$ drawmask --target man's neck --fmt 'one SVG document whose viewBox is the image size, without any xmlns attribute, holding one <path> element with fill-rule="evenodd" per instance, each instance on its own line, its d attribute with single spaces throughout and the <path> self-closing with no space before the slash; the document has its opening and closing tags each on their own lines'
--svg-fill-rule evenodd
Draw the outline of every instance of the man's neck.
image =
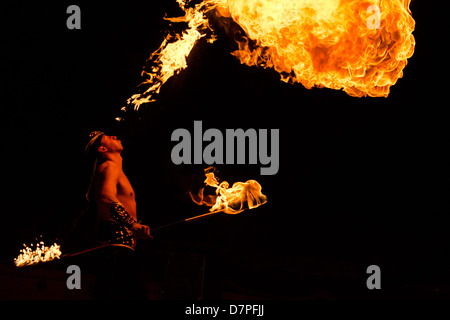
<svg viewBox="0 0 450 320">
<path fill-rule="evenodd" d="M 117 165 L 121 167 L 122 167 L 122 162 L 123 160 L 120 153 L 109 153 L 105 155 L 105 157 L 106 159 L 113 162 Z"/>
</svg>

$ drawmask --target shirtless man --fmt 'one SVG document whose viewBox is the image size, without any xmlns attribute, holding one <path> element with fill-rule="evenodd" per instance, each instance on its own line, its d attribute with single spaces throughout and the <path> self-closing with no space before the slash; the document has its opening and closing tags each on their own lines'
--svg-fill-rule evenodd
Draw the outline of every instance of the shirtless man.
<svg viewBox="0 0 450 320">
<path fill-rule="evenodd" d="M 122 168 L 122 160 L 121 153 L 123 149 L 121 141 L 115 136 L 102 135 L 98 150 L 100 157 L 104 162 L 98 165 L 94 179 L 94 191 L 96 200 L 98 218 L 101 226 L 102 222 L 107 222 L 119 224 L 117 227 L 127 235 L 127 229 L 133 233 L 137 238 L 150 239 L 150 230 L 148 226 L 141 224 L 137 222 L 136 206 L 135 195 L 132 187 Z M 135 241 L 124 242 L 134 248 Z"/>
<path fill-rule="evenodd" d="M 121 141 L 115 136 L 109 136 L 100 131 L 95 131 L 90 134 L 90 140 L 86 148 L 86 153 L 94 153 L 96 159 L 92 181 L 93 194 L 97 211 L 97 226 L 96 237 L 98 242 L 111 244 L 109 248 L 98 264 L 99 270 L 97 277 L 98 294 L 100 298 L 114 299 L 123 298 L 139 298 L 145 296 L 143 284 L 136 276 L 137 272 L 133 252 L 136 245 L 136 239 L 151 239 L 150 228 L 137 222 L 136 204 L 134 191 L 122 168 L 122 160 L 121 153 L 123 149 Z"/>
</svg>

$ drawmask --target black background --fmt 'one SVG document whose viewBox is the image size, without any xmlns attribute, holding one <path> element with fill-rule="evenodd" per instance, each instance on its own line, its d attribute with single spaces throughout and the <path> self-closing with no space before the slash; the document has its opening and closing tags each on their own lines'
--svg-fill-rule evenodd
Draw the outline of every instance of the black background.
<svg viewBox="0 0 450 320">
<path fill-rule="evenodd" d="M 3 6 L 0 12 L 0 72 L 2 200 L 2 262 L 11 263 L 23 242 L 28 243 L 40 235 L 48 241 L 63 241 L 69 224 L 85 206 L 84 195 L 89 177 L 83 154 L 89 131 L 98 129 L 117 134 L 124 140 L 124 169 L 136 191 L 139 218 L 152 227 L 207 212 L 207 208 L 193 204 L 186 192 L 202 186 L 204 165 L 174 165 L 170 158 L 172 131 L 179 127 L 193 131 L 193 120 L 203 120 L 203 128 L 280 129 L 280 170 L 276 176 L 259 176 L 259 165 L 218 165 L 218 177 L 231 183 L 251 179 L 259 180 L 269 201 L 264 206 L 237 216 L 222 216 L 154 233 L 155 241 L 142 249 L 151 258 L 152 252 L 160 250 L 206 253 L 210 283 L 224 283 L 223 279 L 232 279 L 242 291 L 260 297 L 314 297 L 314 292 L 326 290 L 333 297 L 370 295 L 365 286 L 367 265 L 376 264 L 382 268 L 384 289 L 377 295 L 389 297 L 420 297 L 438 293 L 444 296 L 449 292 L 448 182 L 446 80 L 445 65 L 439 44 L 443 37 L 443 22 L 423 2 L 413 1 L 411 7 L 416 24 L 414 54 L 388 98 L 352 98 L 343 92 L 327 89 L 308 89 L 279 81 L 279 75 L 274 70 L 243 66 L 230 53 L 238 47 L 221 28 L 217 28 L 218 39 L 213 45 L 199 40 L 188 59 L 188 68 L 172 78 L 163 86 L 157 102 L 141 108 L 140 118 L 118 123 L 114 119 L 142 80 L 140 73 L 148 57 L 160 44 L 169 25 L 162 17 L 182 15 L 175 1 L 155 2 L 77 3 L 81 7 L 82 30 L 67 30 L 66 25 L 68 3 L 19 3 Z"/>
</svg>

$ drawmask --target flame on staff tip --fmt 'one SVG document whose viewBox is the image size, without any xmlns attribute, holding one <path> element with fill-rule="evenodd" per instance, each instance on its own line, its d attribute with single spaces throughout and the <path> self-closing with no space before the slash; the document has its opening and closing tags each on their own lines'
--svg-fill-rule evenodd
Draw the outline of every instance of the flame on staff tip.
<svg viewBox="0 0 450 320">
<path fill-rule="evenodd" d="M 205 186 L 201 188 L 197 195 L 190 194 L 192 200 L 197 204 L 211 206 L 210 211 L 213 212 L 224 212 L 228 214 L 237 214 L 247 209 L 252 209 L 261 206 L 267 202 L 267 197 L 263 194 L 261 185 L 256 180 L 249 180 L 245 182 L 235 182 L 230 189 L 229 184 L 226 180 L 220 183 L 214 173 L 215 169 L 211 166 L 205 170 L 206 179 L 204 180 Z M 204 190 L 206 186 L 215 188 L 216 195 L 204 195 Z"/>
<path fill-rule="evenodd" d="M 19 254 L 17 258 L 14 259 L 15 265 L 18 267 L 33 265 L 41 262 L 45 262 L 60 258 L 62 252 L 60 250 L 60 245 L 55 243 L 49 247 L 45 246 L 43 241 L 36 245 L 36 249 L 32 251 L 32 248 L 28 247 L 23 243 L 24 249 L 20 250 L 21 254 Z M 33 244 L 30 245 L 33 247 Z"/>
</svg>

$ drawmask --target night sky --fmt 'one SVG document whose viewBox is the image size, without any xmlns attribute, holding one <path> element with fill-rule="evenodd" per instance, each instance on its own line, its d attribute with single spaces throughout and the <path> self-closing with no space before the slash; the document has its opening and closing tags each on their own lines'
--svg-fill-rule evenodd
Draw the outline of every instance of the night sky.
<svg viewBox="0 0 450 320">
<path fill-rule="evenodd" d="M 158 48 L 169 25 L 162 17 L 182 15 L 175 1 L 138 3 L 122 2 L 97 4 L 78 2 L 82 16 L 82 30 L 67 30 L 66 25 L 68 1 L 55 4 L 10 4 L 0 10 L 0 76 L 2 191 L 2 262 L 11 263 L 23 242 L 30 243 L 41 234 L 47 241 L 64 241 L 68 226 L 85 205 L 84 194 L 89 181 L 88 168 L 83 153 L 89 131 L 103 130 L 120 136 L 124 142 L 124 169 L 136 192 L 139 219 L 152 227 L 207 212 L 208 208 L 195 205 L 188 196 L 188 191 L 196 191 L 202 184 L 205 165 L 173 165 L 170 156 L 172 148 L 171 133 L 179 127 L 193 131 L 194 120 L 202 120 L 204 129 L 280 129 L 280 170 L 275 176 L 259 176 L 260 165 L 217 165 L 218 177 L 231 183 L 253 179 L 259 181 L 268 200 L 264 206 L 237 216 L 220 216 L 155 233 L 149 253 L 162 248 L 206 253 L 214 261 L 226 261 L 232 279 L 239 265 L 245 265 L 248 271 L 246 285 L 256 292 L 266 294 L 256 279 L 264 277 L 266 282 L 285 296 L 293 295 L 295 279 L 272 277 L 255 271 L 261 263 L 280 275 L 286 266 L 297 263 L 314 277 L 320 272 L 333 279 L 337 292 L 345 290 L 334 270 L 348 270 L 351 279 L 365 288 L 365 268 L 372 264 L 380 265 L 386 276 L 384 294 L 406 290 L 404 285 L 430 283 L 439 288 L 449 288 L 448 182 L 449 178 L 446 91 L 442 80 L 437 44 L 441 35 L 435 32 L 443 22 L 431 16 L 422 2 L 413 1 L 411 7 L 416 24 L 414 54 L 388 98 L 354 98 L 341 91 L 322 89 L 307 90 L 302 86 L 283 83 L 274 70 L 244 66 L 230 54 L 238 46 L 219 26 L 216 31 L 218 39 L 213 45 L 199 40 L 188 59 L 188 68 L 168 81 L 163 87 L 156 103 L 143 106 L 137 116 L 130 115 L 121 123 L 114 120 L 142 80 L 140 73 L 151 52 Z M 320 285 L 327 288 L 327 282 L 322 278 Z"/>
</svg>

